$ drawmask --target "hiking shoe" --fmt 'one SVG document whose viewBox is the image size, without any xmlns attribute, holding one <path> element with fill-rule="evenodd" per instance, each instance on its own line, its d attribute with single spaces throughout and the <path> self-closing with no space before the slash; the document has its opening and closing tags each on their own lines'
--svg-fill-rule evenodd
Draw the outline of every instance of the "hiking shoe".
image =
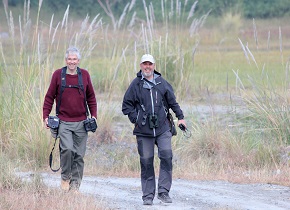
<svg viewBox="0 0 290 210">
<path fill-rule="evenodd" d="M 80 193 L 78 189 L 70 189 L 70 193 L 71 192 L 76 195 L 79 195 Z"/>
<path fill-rule="evenodd" d="M 153 205 L 153 199 L 149 198 L 143 200 L 143 205 Z"/>
<path fill-rule="evenodd" d="M 70 187 L 69 191 L 73 193 L 74 194 L 79 194 L 79 188 L 74 186 L 70 185 Z"/>
<path fill-rule="evenodd" d="M 70 180 L 63 180 L 62 178 L 61 183 L 61 189 L 66 192 L 68 192 L 70 188 Z"/>
<path fill-rule="evenodd" d="M 69 190 L 74 192 L 79 190 L 80 185 L 77 181 L 73 180 L 70 181 L 70 186 Z"/>
<path fill-rule="evenodd" d="M 163 202 L 166 203 L 172 203 L 172 200 L 167 192 L 161 192 L 163 193 L 158 193 L 158 194 L 157 198 Z"/>
</svg>

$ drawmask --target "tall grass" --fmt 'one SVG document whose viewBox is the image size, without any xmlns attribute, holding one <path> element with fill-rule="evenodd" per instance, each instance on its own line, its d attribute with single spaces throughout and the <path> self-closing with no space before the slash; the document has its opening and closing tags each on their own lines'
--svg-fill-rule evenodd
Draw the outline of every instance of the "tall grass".
<svg viewBox="0 0 290 210">
<path fill-rule="evenodd" d="M 126 27 L 120 28 L 125 17 L 120 18 L 118 24 L 118 33 L 102 22 L 102 18 L 98 16 L 91 18 L 87 16 L 83 21 L 74 23 L 69 17 L 69 4 L 61 21 L 55 21 L 53 15 L 48 23 L 39 19 L 42 1 L 39 1 L 39 6 L 36 12 L 36 20 L 30 19 L 30 1 L 25 1 L 23 15 L 16 16 L 5 7 L 6 18 L 10 36 L 9 38 L 0 40 L 1 70 L 1 152 L 14 159 L 18 159 L 24 162 L 23 167 L 35 169 L 47 164 L 48 149 L 50 145 L 50 133 L 43 129 L 42 116 L 42 105 L 45 93 L 48 87 L 52 73 L 56 69 L 64 66 L 64 52 L 68 46 L 74 45 L 80 48 L 83 56 L 81 63 L 82 67 L 89 70 L 98 93 L 105 92 L 108 103 L 118 94 L 123 92 L 138 71 L 139 57 L 144 53 L 153 53 L 158 59 L 158 65 L 163 66 L 162 72 L 169 75 L 178 65 L 181 69 L 176 74 L 182 73 L 183 51 L 176 53 L 170 42 L 181 49 L 181 39 L 175 39 L 165 30 L 165 37 L 162 30 L 158 31 L 153 28 L 154 17 L 153 8 L 149 9 L 148 15 L 145 24 L 130 24 L 129 33 Z M 99 117 L 108 123 L 99 127 L 99 138 L 110 138 L 111 129 L 109 126 L 113 119 L 114 113 L 109 117 L 107 113 L 112 110 L 100 110 Z M 165 13 L 165 19 L 171 15 Z M 188 57 L 189 61 L 193 55 Z M 175 76 L 170 78 L 174 80 Z M 159 55 L 160 53 L 167 56 Z"/>
<path fill-rule="evenodd" d="M 282 47 L 282 41 L 281 28 L 279 27 L 279 33 L 280 63 L 280 68 L 276 68 L 272 69 L 267 66 L 268 62 L 266 61 L 259 63 L 256 60 L 254 54 L 250 50 L 248 46 L 242 48 L 249 63 L 252 62 L 256 68 L 256 71 L 260 72 L 260 77 L 253 77 L 249 74 L 247 80 L 249 81 L 251 92 L 249 93 L 243 84 L 241 86 L 242 92 L 241 96 L 250 114 L 247 118 L 251 120 L 252 129 L 258 129 L 264 135 L 267 142 L 276 142 L 281 145 L 290 143 L 288 124 L 289 124 L 289 113 L 288 88 L 289 86 L 288 63 L 285 68 Z M 280 81 L 280 85 L 275 84 L 272 77 L 267 73 L 273 71 L 277 72 L 280 71 L 284 74 Z M 257 36 L 256 25 L 253 20 L 255 42 L 257 50 L 259 41 Z M 242 79 L 238 78 L 241 83 L 242 83 Z M 269 39 L 267 45 L 269 47 Z"/>
<path fill-rule="evenodd" d="M 7 17 L 11 36 L 9 40 L 1 40 L 2 69 L 1 74 L 1 85 L 2 89 L 1 94 L 1 118 L 1 152 L 7 153 L 12 158 L 19 158 L 23 159 L 26 167 L 38 168 L 47 162 L 48 147 L 50 143 L 49 139 L 49 135 L 44 128 L 42 121 L 42 106 L 44 95 L 49 84 L 52 73 L 55 69 L 64 65 L 64 53 L 66 48 L 71 45 L 75 45 L 79 47 L 84 57 L 82 61 L 84 67 L 90 70 L 92 52 L 96 46 L 95 37 L 96 31 L 100 28 L 101 22 L 97 16 L 90 21 L 88 16 L 84 19 L 79 30 L 74 31 L 74 25 L 68 23 L 69 6 L 66 10 L 62 21 L 54 23 L 52 15 L 49 27 L 39 20 L 39 15 L 41 4 L 40 0 L 37 18 L 35 26 L 29 16 L 29 12 L 30 8 L 29 3 L 25 8 L 25 18 L 19 17 L 19 25 L 15 28 L 14 18 L 12 13 Z M 11 47 L 12 50 L 6 50 Z"/>
<path fill-rule="evenodd" d="M 189 177 L 199 178 L 206 179 L 214 174 L 215 179 L 223 179 L 237 181 L 257 182 L 257 180 L 262 182 L 281 183 L 289 186 L 290 181 L 288 177 L 290 160 L 289 146 L 289 110 L 288 89 L 289 85 L 288 78 L 288 63 L 285 68 L 283 61 L 283 53 L 280 46 L 280 52 L 275 54 L 281 62 L 279 66 L 273 67 L 266 57 L 259 57 L 259 61 L 254 54 L 265 55 L 265 52 L 260 53 L 259 49 L 263 42 L 258 40 L 257 31 L 254 31 L 254 42 L 258 50 L 252 53 L 248 45 L 245 46 L 240 39 L 237 39 L 241 46 L 244 57 L 239 57 L 248 63 L 248 68 L 254 69 L 257 73 L 249 72 L 246 77 L 240 77 L 239 71 L 233 71 L 236 78 L 236 100 L 228 96 L 228 100 L 235 105 L 233 110 L 222 116 L 212 115 L 201 123 L 194 120 L 191 128 L 193 133 L 192 138 L 188 141 L 182 143 L 176 150 L 178 156 L 176 168 L 181 173 L 188 173 Z M 272 72 L 281 73 L 282 77 L 271 77 Z M 185 166 L 190 167 L 191 170 L 182 170 Z M 281 40 L 280 27 L 279 29 L 279 37 Z M 254 20 L 254 29 L 257 30 Z M 193 174 L 189 171 L 196 171 Z M 267 44 L 269 47 L 269 39 Z M 279 39 L 279 43 L 283 42 Z M 280 84 L 276 83 L 280 80 Z"/>
</svg>

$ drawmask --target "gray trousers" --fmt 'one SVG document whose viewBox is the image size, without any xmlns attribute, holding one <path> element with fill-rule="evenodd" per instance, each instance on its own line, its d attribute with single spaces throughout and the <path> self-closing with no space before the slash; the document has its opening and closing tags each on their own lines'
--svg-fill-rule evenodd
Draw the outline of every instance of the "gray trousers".
<svg viewBox="0 0 290 210">
<path fill-rule="evenodd" d="M 60 155 L 61 177 L 64 180 L 70 180 L 70 187 L 79 188 L 83 176 L 84 164 L 84 157 L 86 149 L 86 146 L 88 135 L 84 128 L 83 121 L 77 122 L 67 122 L 61 121 L 59 127 L 60 146 L 61 150 Z"/>
<path fill-rule="evenodd" d="M 160 166 L 158 182 L 158 193 L 169 192 L 172 184 L 172 153 L 171 140 L 172 136 L 169 130 L 159 136 L 155 137 L 147 137 L 137 136 L 138 152 L 140 157 L 141 171 L 141 182 L 142 190 L 143 194 L 142 199 L 149 198 L 153 199 L 155 195 L 156 185 L 155 181 L 154 160 L 154 148 L 157 144 L 158 152 L 158 156 L 160 160 Z"/>
</svg>

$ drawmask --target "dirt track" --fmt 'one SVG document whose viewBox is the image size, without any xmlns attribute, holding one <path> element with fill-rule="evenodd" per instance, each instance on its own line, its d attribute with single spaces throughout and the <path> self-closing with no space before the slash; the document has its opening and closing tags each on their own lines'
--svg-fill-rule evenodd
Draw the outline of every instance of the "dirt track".
<svg viewBox="0 0 290 210">
<path fill-rule="evenodd" d="M 180 209 L 184 210 L 191 209 L 197 210 L 206 209 L 223 209 L 274 210 L 290 209 L 290 188 L 282 186 L 267 184 L 235 184 L 222 181 L 199 181 L 173 180 L 173 185 L 170 194 L 173 200 L 173 204 L 163 204 L 156 198 L 154 199 L 153 206 L 142 206 L 140 180 L 137 178 L 126 178 L 110 177 L 106 178 L 102 177 L 92 177 L 85 176 L 80 189 L 80 193 L 94 195 L 96 199 L 104 201 L 107 205 L 107 209 L 132 209 L 175 210 Z M 41 173 L 44 183 L 51 187 L 59 187 L 60 177 L 59 173 Z M 22 178 L 27 179 L 32 176 L 30 173 L 18 173 Z"/>
</svg>

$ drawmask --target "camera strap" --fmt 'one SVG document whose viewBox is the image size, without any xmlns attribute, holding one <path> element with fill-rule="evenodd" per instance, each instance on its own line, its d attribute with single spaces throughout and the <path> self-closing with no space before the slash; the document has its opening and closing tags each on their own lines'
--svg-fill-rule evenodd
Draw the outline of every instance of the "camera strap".
<svg viewBox="0 0 290 210">
<path fill-rule="evenodd" d="M 61 77 L 61 88 L 58 102 L 56 108 L 56 116 L 58 116 L 61 103 L 62 95 L 64 91 L 65 88 L 76 88 L 81 89 L 84 95 L 84 103 L 86 110 L 86 115 L 89 116 L 89 113 L 86 98 L 86 94 L 85 94 L 83 82 L 81 69 L 78 67 L 77 66 L 78 81 L 78 85 L 66 85 L 66 76 L 67 66 L 66 66 L 62 68 Z"/>
<path fill-rule="evenodd" d="M 57 136 L 55 139 L 55 141 L 53 147 L 49 156 L 49 165 L 52 171 L 55 172 L 59 171 L 60 167 L 60 165 L 58 169 L 54 169 L 52 168 L 53 156 L 53 151 L 54 151 L 57 140 Z M 61 150 L 59 145 L 59 152 Z"/>
</svg>

